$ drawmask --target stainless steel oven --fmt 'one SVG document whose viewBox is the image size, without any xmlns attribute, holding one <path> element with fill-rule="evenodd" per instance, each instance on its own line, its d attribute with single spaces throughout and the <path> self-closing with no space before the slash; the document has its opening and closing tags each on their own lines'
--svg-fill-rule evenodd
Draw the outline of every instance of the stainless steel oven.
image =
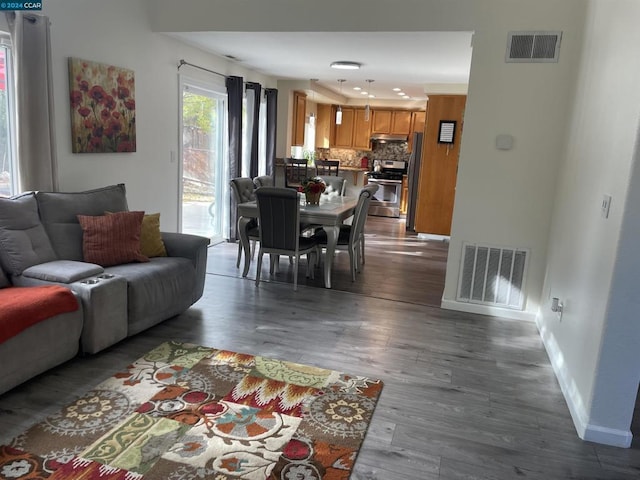
<svg viewBox="0 0 640 480">
<path fill-rule="evenodd" d="M 402 161 L 380 161 L 381 171 L 367 172 L 368 183 L 376 184 L 380 187 L 370 202 L 369 215 L 391 217 L 400 217 L 400 204 L 402 189 L 402 176 L 406 173 L 407 163 Z"/>
</svg>

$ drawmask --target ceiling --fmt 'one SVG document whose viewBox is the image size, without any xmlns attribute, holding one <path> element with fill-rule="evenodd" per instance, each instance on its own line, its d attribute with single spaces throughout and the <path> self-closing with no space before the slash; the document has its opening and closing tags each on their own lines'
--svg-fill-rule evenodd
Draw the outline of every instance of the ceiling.
<svg viewBox="0 0 640 480">
<path fill-rule="evenodd" d="M 183 41 L 218 55 L 229 58 L 241 66 L 278 79 L 297 80 L 317 79 L 316 83 L 348 98 L 357 99 L 368 98 L 352 88 L 360 87 L 365 90 L 369 87 L 376 100 L 402 100 L 392 88 L 400 88 L 413 100 L 426 100 L 425 87 L 429 84 L 464 84 L 468 82 L 472 50 L 471 46 L 472 32 L 182 32 L 169 34 Z M 330 67 L 331 62 L 343 60 L 362 63 L 360 70 L 338 70 Z M 338 79 L 346 79 L 341 88 Z M 375 81 L 368 85 L 367 78 Z"/>
</svg>

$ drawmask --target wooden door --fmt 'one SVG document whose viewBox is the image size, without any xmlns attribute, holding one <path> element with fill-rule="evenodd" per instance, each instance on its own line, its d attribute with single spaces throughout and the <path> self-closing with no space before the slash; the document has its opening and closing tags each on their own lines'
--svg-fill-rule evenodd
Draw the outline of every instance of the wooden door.
<svg viewBox="0 0 640 480">
<path fill-rule="evenodd" d="M 303 92 L 293 91 L 293 114 L 292 137 L 292 146 L 304 146 L 304 136 L 306 116 L 306 94 Z"/>
<path fill-rule="evenodd" d="M 342 108 L 342 122 L 340 125 L 336 125 L 335 138 L 335 147 L 342 148 L 352 148 L 352 141 L 354 125 L 354 108 Z"/>
<path fill-rule="evenodd" d="M 371 136 L 370 130 L 371 122 L 365 120 L 365 109 L 355 109 L 352 147 L 356 149 L 371 150 L 370 138 Z"/>
<path fill-rule="evenodd" d="M 420 172 L 416 210 L 415 227 L 416 232 L 443 235 L 450 235 L 456 185 L 458 162 L 466 97 L 462 95 L 430 95 L 427 107 L 426 123 L 422 154 L 422 163 Z M 453 144 L 438 143 L 440 120 L 456 120 L 456 128 Z"/>
</svg>

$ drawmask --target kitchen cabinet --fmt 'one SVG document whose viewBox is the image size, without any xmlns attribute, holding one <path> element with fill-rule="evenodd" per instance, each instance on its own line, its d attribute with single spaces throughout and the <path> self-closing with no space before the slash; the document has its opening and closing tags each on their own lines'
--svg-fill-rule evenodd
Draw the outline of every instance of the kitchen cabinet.
<svg viewBox="0 0 640 480">
<path fill-rule="evenodd" d="M 293 91 L 293 111 L 292 134 L 292 146 L 304 146 L 304 137 L 306 117 L 306 96 L 305 92 Z"/>
<path fill-rule="evenodd" d="M 306 96 L 305 92 L 293 91 L 293 111 L 292 134 L 292 146 L 304 146 L 304 137 L 306 118 Z"/>
<path fill-rule="evenodd" d="M 354 149 L 371 150 L 371 145 L 370 141 L 371 133 L 371 122 L 365 120 L 365 109 L 355 109 L 354 118 L 354 125 L 352 141 L 352 146 Z"/>
<path fill-rule="evenodd" d="M 340 125 L 336 124 L 335 131 L 335 141 L 332 147 L 341 148 L 352 148 L 353 135 L 354 129 L 355 112 L 353 108 L 342 108 L 342 121 Z"/>
<path fill-rule="evenodd" d="M 374 109 L 372 115 L 372 128 L 371 133 L 388 134 L 396 134 L 407 135 L 411 132 L 412 115 L 412 111 L 396 110 L 382 110 Z"/>
<path fill-rule="evenodd" d="M 405 216 L 407 212 L 408 198 L 408 176 L 403 174 L 402 185 L 400 205 L 400 214 Z"/>
<path fill-rule="evenodd" d="M 329 104 L 318 104 L 317 106 L 315 147 L 327 149 L 331 147 L 335 142 L 335 112 L 336 108 Z"/>
<path fill-rule="evenodd" d="M 411 130 L 412 111 L 393 111 L 392 115 L 391 129 L 390 134 L 409 134 Z"/>
<path fill-rule="evenodd" d="M 387 134 L 391 132 L 392 110 L 378 110 L 376 109 L 372 111 L 372 126 L 371 133 L 378 133 Z"/>
</svg>

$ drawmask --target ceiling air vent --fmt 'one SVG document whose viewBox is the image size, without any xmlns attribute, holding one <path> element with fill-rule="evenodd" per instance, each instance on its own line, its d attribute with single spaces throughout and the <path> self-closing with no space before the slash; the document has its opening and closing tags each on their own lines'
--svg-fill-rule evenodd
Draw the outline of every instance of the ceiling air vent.
<svg viewBox="0 0 640 480">
<path fill-rule="evenodd" d="M 545 63 L 558 62 L 559 50 L 562 32 L 558 31 L 524 31 L 522 32 L 509 32 L 508 37 L 506 56 L 506 62 L 533 63 Z"/>
</svg>

